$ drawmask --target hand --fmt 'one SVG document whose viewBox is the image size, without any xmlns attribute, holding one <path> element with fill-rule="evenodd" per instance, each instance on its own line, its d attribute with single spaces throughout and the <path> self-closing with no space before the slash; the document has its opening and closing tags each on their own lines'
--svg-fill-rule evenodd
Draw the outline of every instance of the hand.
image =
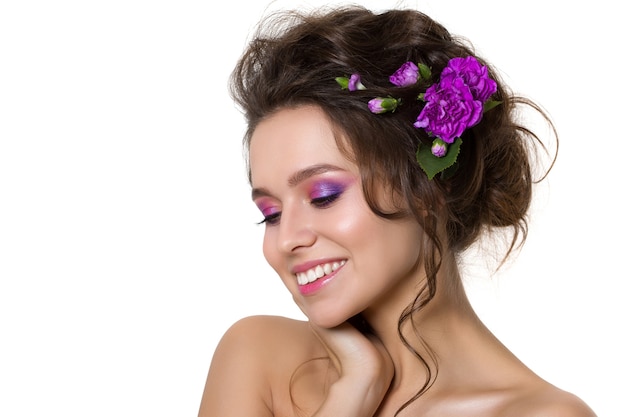
<svg viewBox="0 0 626 417">
<path fill-rule="evenodd" d="M 352 415 L 357 416 L 373 416 L 389 388 L 394 375 L 394 368 L 391 358 L 380 340 L 372 335 L 364 335 L 348 323 L 344 323 L 334 328 L 328 329 L 319 327 L 311 324 L 312 329 L 326 349 L 333 363 L 339 374 L 339 379 L 334 383 L 324 404 L 315 416 L 323 416 L 339 413 L 345 417 Z"/>
</svg>

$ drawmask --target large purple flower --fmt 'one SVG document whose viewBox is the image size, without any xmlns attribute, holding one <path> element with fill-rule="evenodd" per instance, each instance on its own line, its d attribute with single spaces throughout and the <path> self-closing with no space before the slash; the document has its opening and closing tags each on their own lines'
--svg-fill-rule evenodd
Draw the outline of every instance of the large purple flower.
<svg viewBox="0 0 626 417">
<path fill-rule="evenodd" d="M 440 83 L 442 84 L 454 79 L 461 78 L 470 89 L 475 100 L 479 100 L 484 103 L 497 89 L 497 83 L 489 77 L 488 68 L 480 64 L 474 56 L 469 56 L 464 58 L 458 57 L 452 58 L 442 72 L 440 78 Z"/>
<path fill-rule="evenodd" d="M 430 134 L 441 139 L 447 143 L 453 143 L 457 137 L 461 136 L 466 129 L 474 126 L 481 120 L 484 104 L 487 100 L 497 89 L 497 84 L 489 76 L 487 67 L 480 64 L 475 57 L 469 56 L 465 58 L 452 58 L 441 74 L 439 83 L 434 84 L 425 91 L 424 98 L 426 104 L 413 125 L 418 128 L 423 128 Z"/>
<path fill-rule="evenodd" d="M 423 128 L 430 134 L 441 139 L 447 143 L 453 143 L 456 138 L 461 136 L 466 129 L 477 124 L 482 117 L 483 103 L 478 100 L 474 100 L 470 89 L 461 78 L 455 78 L 438 84 L 434 84 L 426 90 L 424 97 L 426 104 L 420 113 L 414 125 L 417 128 Z"/>
</svg>

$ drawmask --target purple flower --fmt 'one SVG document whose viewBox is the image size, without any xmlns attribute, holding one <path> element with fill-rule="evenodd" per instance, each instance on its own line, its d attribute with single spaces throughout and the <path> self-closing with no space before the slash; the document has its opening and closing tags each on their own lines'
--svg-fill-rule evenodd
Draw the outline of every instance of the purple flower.
<svg viewBox="0 0 626 417">
<path fill-rule="evenodd" d="M 408 61 L 403 64 L 397 71 L 389 77 L 390 82 L 395 85 L 399 87 L 406 87 L 414 84 L 418 81 L 419 75 L 418 66 L 412 62 Z"/>
<path fill-rule="evenodd" d="M 441 139 L 447 143 L 453 143 L 456 138 L 461 136 L 466 129 L 474 126 L 481 120 L 484 104 L 497 89 L 497 83 L 489 77 L 487 67 L 480 64 L 476 58 L 472 56 L 462 58 L 452 58 L 442 72 L 439 83 L 435 84 L 428 88 L 424 95 L 425 105 L 414 124 L 416 128 L 423 128 L 432 135 Z"/>
<path fill-rule="evenodd" d="M 364 85 L 361 82 L 361 78 L 359 74 L 355 73 L 351 75 L 351 76 L 348 83 L 348 90 L 351 91 L 362 90 L 366 89 Z"/>
<path fill-rule="evenodd" d="M 470 56 L 463 58 L 459 57 L 451 59 L 446 67 L 441 74 L 440 85 L 460 77 L 469 88 L 475 100 L 479 100 L 484 103 L 497 89 L 497 83 L 489 77 L 488 68 L 480 64 L 475 57 Z"/>
<path fill-rule="evenodd" d="M 461 136 L 466 129 L 477 124 L 482 117 L 483 103 L 478 100 L 474 100 L 470 89 L 460 77 L 433 85 L 427 89 L 424 95 L 425 105 L 414 124 L 415 128 L 423 128 L 430 134 L 441 139 L 447 143 L 453 143 L 456 138 Z"/>
<path fill-rule="evenodd" d="M 447 152 L 447 144 L 443 141 L 438 138 L 434 140 L 432 144 L 431 149 L 433 155 L 440 158 L 445 156 Z"/>
<path fill-rule="evenodd" d="M 385 113 L 389 111 L 394 112 L 398 105 L 398 100 L 390 97 L 384 98 L 376 97 L 378 98 L 371 99 L 368 103 L 368 107 L 371 112 L 376 114 L 380 114 Z"/>
</svg>

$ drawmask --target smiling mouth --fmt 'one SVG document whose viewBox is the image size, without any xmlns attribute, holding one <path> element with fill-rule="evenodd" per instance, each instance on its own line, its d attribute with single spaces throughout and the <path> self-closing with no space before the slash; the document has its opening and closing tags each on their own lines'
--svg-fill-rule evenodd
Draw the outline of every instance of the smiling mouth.
<svg viewBox="0 0 626 417">
<path fill-rule="evenodd" d="M 297 281 L 299 285 L 305 285 L 313 282 L 337 270 L 344 265 L 347 261 L 343 260 L 342 261 L 338 261 L 319 265 L 306 271 L 302 272 L 296 274 Z"/>
</svg>

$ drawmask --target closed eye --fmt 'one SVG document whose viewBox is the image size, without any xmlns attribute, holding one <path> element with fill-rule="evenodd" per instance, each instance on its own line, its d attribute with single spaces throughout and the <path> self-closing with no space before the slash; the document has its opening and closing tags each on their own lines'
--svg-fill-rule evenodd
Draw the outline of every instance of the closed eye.
<svg viewBox="0 0 626 417">
<path fill-rule="evenodd" d="M 281 213 L 280 212 L 276 212 L 271 214 L 264 217 L 262 221 L 258 222 L 259 226 L 260 224 L 273 225 L 278 224 L 280 217 Z"/>
<path fill-rule="evenodd" d="M 331 194 L 326 196 L 315 198 L 311 200 L 311 204 L 316 207 L 321 208 L 325 208 L 329 206 L 337 200 L 341 195 L 341 193 L 334 193 L 336 194 Z"/>
</svg>

